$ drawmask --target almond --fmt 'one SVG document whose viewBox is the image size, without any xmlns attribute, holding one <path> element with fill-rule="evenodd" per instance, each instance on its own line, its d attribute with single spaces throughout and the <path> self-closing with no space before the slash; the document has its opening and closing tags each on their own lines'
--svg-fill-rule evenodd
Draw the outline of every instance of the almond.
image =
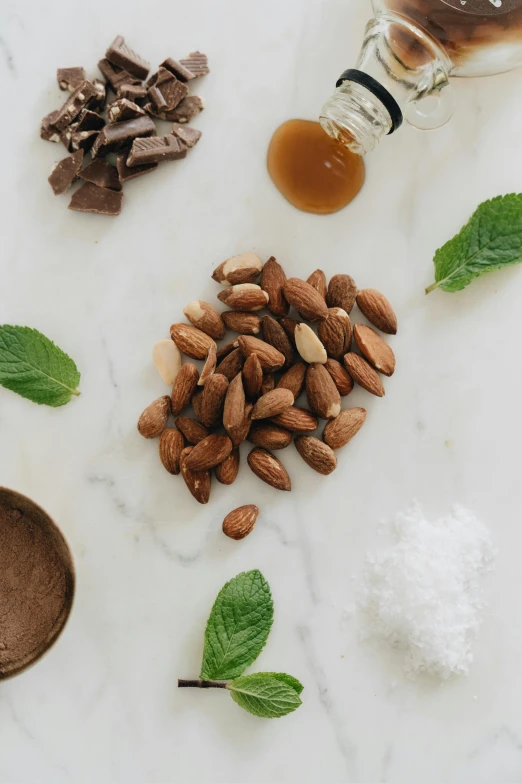
<svg viewBox="0 0 522 783">
<path fill-rule="evenodd" d="M 266 483 L 278 490 L 291 491 L 291 482 L 286 470 L 280 461 L 267 450 L 256 446 L 249 454 L 247 460 L 249 466 L 256 476 Z"/>
<path fill-rule="evenodd" d="M 171 326 L 170 331 L 171 337 L 181 351 L 188 356 L 194 359 L 205 359 L 211 347 L 215 344 L 213 339 L 203 332 L 191 325 L 182 323 L 176 323 Z"/>
<path fill-rule="evenodd" d="M 338 449 L 346 445 L 357 433 L 363 425 L 366 419 L 366 410 L 363 408 L 350 408 L 344 410 L 334 419 L 326 424 L 323 433 L 323 441 L 333 449 Z"/>
<path fill-rule="evenodd" d="M 291 444 L 293 436 L 291 432 L 284 428 L 270 422 L 261 421 L 253 423 L 248 436 L 248 440 L 255 445 L 271 450 L 279 450 L 285 448 Z"/>
<path fill-rule="evenodd" d="M 182 475 L 186 485 L 193 496 L 199 503 L 204 504 L 208 503 L 210 495 L 211 483 L 211 476 L 210 471 L 193 471 L 186 467 L 186 460 L 191 453 L 194 447 L 187 447 L 181 452 L 180 459 L 180 466 Z"/>
<path fill-rule="evenodd" d="M 177 428 L 182 433 L 189 444 L 194 445 L 210 435 L 209 430 L 197 420 L 189 417 L 176 417 L 174 421 Z"/>
<path fill-rule="evenodd" d="M 194 300 L 187 305 L 183 311 L 188 320 L 197 328 L 216 340 L 222 339 L 225 334 L 226 328 L 221 316 L 210 304 L 200 300 Z"/>
<path fill-rule="evenodd" d="M 166 429 L 161 434 L 159 442 L 159 451 L 160 459 L 163 465 L 168 472 L 174 475 L 178 475 L 180 471 L 180 456 L 185 446 L 184 438 L 181 432 L 177 429 Z"/>
<path fill-rule="evenodd" d="M 223 412 L 223 425 L 229 436 L 235 441 L 237 432 L 242 426 L 244 418 L 245 398 L 242 376 L 240 372 L 230 383 L 226 394 Z"/>
<path fill-rule="evenodd" d="M 210 348 L 197 385 L 200 386 L 204 386 L 209 377 L 213 374 L 216 368 L 217 356 L 217 349 L 215 345 Z"/>
<path fill-rule="evenodd" d="M 234 448 L 229 455 L 219 464 L 215 468 L 216 479 L 223 485 L 231 485 L 235 480 L 238 474 L 240 461 L 240 453 L 239 448 Z"/>
<path fill-rule="evenodd" d="M 243 311 L 253 311 L 261 309 L 267 305 L 268 301 L 268 296 L 258 285 L 249 283 L 244 283 L 224 289 L 218 294 L 218 298 L 228 307 L 234 310 Z"/>
<path fill-rule="evenodd" d="M 252 530 L 258 518 L 259 510 L 257 506 L 252 504 L 239 507 L 230 512 L 224 519 L 222 527 L 223 533 L 234 540 L 240 540 L 247 536 Z"/>
<path fill-rule="evenodd" d="M 177 346 L 172 339 L 165 339 L 156 343 L 153 348 L 153 361 L 162 379 L 167 385 L 172 386 L 181 367 L 181 354 Z"/>
<path fill-rule="evenodd" d="M 326 301 L 327 286 L 327 282 L 325 274 L 321 269 L 317 269 L 311 274 L 307 280 L 307 283 L 313 287 L 321 296 Z"/>
<path fill-rule="evenodd" d="M 318 419 L 309 410 L 294 406 L 288 408 L 284 411 L 271 419 L 272 422 L 291 431 L 300 432 L 310 432 L 315 430 L 319 425 Z"/>
<path fill-rule="evenodd" d="M 233 351 L 238 348 L 238 344 L 237 340 L 226 344 L 217 350 L 217 362 L 219 363 L 227 356 Z"/>
<path fill-rule="evenodd" d="M 365 359 L 358 355 L 353 353 L 347 353 L 344 358 L 344 362 L 346 369 L 353 380 L 363 388 L 376 396 L 382 397 L 386 394 L 381 380 L 378 374 Z"/>
<path fill-rule="evenodd" d="M 279 369 L 285 364 L 285 358 L 283 354 L 274 347 L 255 337 L 242 335 L 238 339 L 239 347 L 244 357 L 248 358 L 252 353 L 256 353 L 264 372 L 268 373 Z"/>
<path fill-rule="evenodd" d="M 201 422 L 207 427 L 212 427 L 217 425 L 221 420 L 225 398 L 228 389 L 229 383 L 226 377 L 215 372 L 207 381 L 202 390 L 195 395 L 192 400 L 193 409 Z"/>
<path fill-rule="evenodd" d="M 219 464 L 228 457 L 232 450 L 232 442 L 228 436 L 216 434 L 212 434 L 194 446 L 191 452 L 186 458 L 186 467 L 190 470 L 200 471 L 201 470 L 208 470 Z"/>
<path fill-rule="evenodd" d="M 290 317 L 286 316 L 279 319 L 280 324 L 283 328 L 288 336 L 293 346 L 296 347 L 295 338 L 295 328 L 302 322 Z"/>
<path fill-rule="evenodd" d="M 395 335 L 397 332 L 397 320 L 394 312 L 388 300 L 379 292 L 373 289 L 364 289 L 358 293 L 356 300 L 360 310 L 367 319 L 371 323 L 381 331 L 385 333 Z"/>
<path fill-rule="evenodd" d="M 362 324 L 356 324 L 354 328 L 354 335 L 355 341 L 362 354 L 376 370 L 387 376 L 393 375 L 395 368 L 395 356 L 393 351 L 389 345 L 371 328 Z"/>
<path fill-rule="evenodd" d="M 302 317 L 309 321 L 318 320 L 322 320 L 327 317 L 328 313 L 326 304 L 319 292 L 308 283 L 298 278 L 291 278 L 284 284 L 284 295 L 287 301 L 298 310 Z"/>
<path fill-rule="evenodd" d="M 173 387 L 171 396 L 172 404 L 172 411 L 174 415 L 179 414 L 190 402 L 197 385 L 199 377 L 199 373 L 195 365 L 191 363 L 183 365 L 175 380 Z"/>
<path fill-rule="evenodd" d="M 337 467 L 337 459 L 331 447 L 313 436 L 307 436 L 301 435 L 295 438 L 295 445 L 298 452 L 306 463 L 317 472 L 324 475 L 328 475 Z"/>
<path fill-rule="evenodd" d="M 231 351 L 217 366 L 215 372 L 223 375 L 230 381 L 241 371 L 244 361 L 244 357 L 239 347 Z"/>
<path fill-rule="evenodd" d="M 246 397 L 252 399 L 256 399 L 260 393 L 263 380 L 263 371 L 256 353 L 252 353 L 245 361 L 242 372 L 243 376 L 243 381 Z"/>
<path fill-rule="evenodd" d="M 344 310 L 338 307 L 328 308 L 328 318 L 318 324 L 318 336 L 325 348 L 329 357 L 339 360 L 349 351 L 351 342 L 352 330 L 350 318 Z"/>
<path fill-rule="evenodd" d="M 345 274 L 337 274 L 332 277 L 329 283 L 326 298 L 327 303 L 329 308 L 337 307 L 342 309 L 348 314 L 350 313 L 356 300 L 357 288 L 353 278 Z"/>
<path fill-rule="evenodd" d="M 307 324 L 299 323 L 295 330 L 295 336 L 297 349 L 301 357 L 308 363 L 325 363 L 327 359 L 327 353 L 325 348 L 320 340 L 312 329 Z"/>
<path fill-rule="evenodd" d="M 333 419 L 340 413 L 341 407 L 340 395 L 330 375 L 322 364 L 312 364 L 307 368 L 306 381 L 306 390 L 308 403 L 310 407 L 320 418 L 327 419 Z"/>
<path fill-rule="evenodd" d="M 261 321 L 258 315 L 251 312 L 245 312 L 232 310 L 222 313 L 222 318 L 227 328 L 242 334 L 253 335 L 259 334 Z"/>
<path fill-rule="evenodd" d="M 234 437 L 232 439 L 234 447 L 238 447 L 247 438 L 252 424 L 251 419 L 251 413 L 253 406 L 250 402 L 245 404 L 243 419 L 242 423 L 240 427 L 236 432 Z"/>
<path fill-rule="evenodd" d="M 294 396 L 294 400 L 299 397 L 303 390 L 307 366 L 304 362 L 297 362 L 282 375 L 277 385 L 277 388 L 285 388 L 290 390 Z"/>
<path fill-rule="evenodd" d="M 230 285 L 255 282 L 261 272 L 263 266 L 259 257 L 254 253 L 244 253 L 232 257 L 221 263 L 212 274 L 212 278 L 216 281 L 224 285 Z"/>
<path fill-rule="evenodd" d="M 259 398 L 254 407 L 251 414 L 252 420 L 269 418 L 277 415 L 289 407 L 293 405 L 294 399 L 292 392 L 290 390 L 282 388 L 275 388 Z"/>
<path fill-rule="evenodd" d="M 341 397 L 346 396 L 353 390 L 353 382 L 350 376 L 344 367 L 336 360 L 329 358 L 324 366 L 330 375 Z"/>
<path fill-rule="evenodd" d="M 263 376 L 260 395 L 261 396 L 271 391 L 275 388 L 275 378 L 273 374 L 267 374 Z"/>
<path fill-rule="evenodd" d="M 286 368 L 292 365 L 294 358 L 294 352 L 288 336 L 282 326 L 271 316 L 264 316 L 261 321 L 264 340 L 278 350 L 285 358 L 285 362 L 284 367 Z"/>
<path fill-rule="evenodd" d="M 287 278 L 281 266 L 274 257 L 270 257 L 263 267 L 261 278 L 261 287 L 269 295 L 268 309 L 275 315 L 280 316 L 284 316 L 288 313 L 289 305 L 284 296 L 283 290 Z"/>
<path fill-rule="evenodd" d="M 142 436 L 148 439 L 156 438 L 162 433 L 166 426 L 171 408 L 171 399 L 167 396 L 162 396 L 153 402 L 142 412 L 137 425 L 138 431 Z"/>
</svg>

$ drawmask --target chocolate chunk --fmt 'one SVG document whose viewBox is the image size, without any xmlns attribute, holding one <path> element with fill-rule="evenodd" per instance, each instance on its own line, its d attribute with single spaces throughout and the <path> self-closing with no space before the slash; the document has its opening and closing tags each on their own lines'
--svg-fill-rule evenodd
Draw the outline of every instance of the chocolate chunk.
<svg viewBox="0 0 522 783">
<path fill-rule="evenodd" d="M 137 85 L 124 83 L 118 88 L 117 95 L 118 98 L 125 98 L 136 103 L 138 101 L 145 99 L 147 95 L 147 90 L 145 86 L 136 84 Z"/>
<path fill-rule="evenodd" d="M 88 109 L 84 109 L 79 114 L 74 124 L 74 130 L 76 131 L 99 130 L 104 127 L 105 121 L 99 114 Z"/>
<path fill-rule="evenodd" d="M 148 94 L 154 107 L 154 112 L 159 112 L 168 108 L 167 103 L 162 93 L 158 87 L 155 85 L 148 89 Z"/>
<path fill-rule="evenodd" d="M 113 90 L 117 92 L 118 88 L 123 84 L 141 84 L 141 80 L 134 77 L 127 71 L 112 64 L 107 59 L 103 59 L 98 62 L 98 67 L 101 72 L 109 83 Z"/>
<path fill-rule="evenodd" d="M 105 215 L 120 215 L 123 197 L 123 193 L 101 187 L 89 182 L 85 182 L 73 195 L 70 202 L 69 209 L 77 211 L 88 212 L 92 212 Z"/>
<path fill-rule="evenodd" d="M 187 123 L 204 108 L 203 100 L 198 96 L 190 96 L 186 98 L 173 110 L 161 113 L 161 119 L 169 120 L 179 123 Z"/>
<path fill-rule="evenodd" d="M 61 68 L 57 69 L 57 78 L 58 84 L 61 90 L 67 90 L 72 92 L 86 80 L 86 73 L 84 68 L 80 67 L 73 67 L 69 68 Z"/>
<path fill-rule="evenodd" d="M 179 81 L 184 82 L 189 81 L 196 78 L 196 74 L 177 61 L 172 58 L 168 58 L 163 62 L 161 63 L 160 68 L 164 68 L 172 73 Z"/>
<path fill-rule="evenodd" d="M 154 123 L 148 116 L 144 116 L 131 120 L 108 124 L 100 131 L 92 150 L 93 157 L 99 155 L 117 151 L 128 145 L 138 137 L 146 137 L 156 135 L 156 128 Z"/>
<path fill-rule="evenodd" d="M 59 195 L 65 193 L 75 180 L 82 164 L 84 154 L 83 150 L 79 150 L 58 162 L 54 167 L 48 179 L 55 195 Z"/>
<path fill-rule="evenodd" d="M 180 63 L 197 77 L 208 74 L 210 71 L 208 64 L 207 56 L 197 51 L 191 53 L 188 57 L 181 60 Z"/>
<path fill-rule="evenodd" d="M 140 79 L 145 79 L 149 73 L 150 65 L 139 55 L 127 46 L 123 36 L 117 36 L 108 49 L 106 53 L 106 59 L 113 64 L 125 70 L 134 76 Z"/>
<path fill-rule="evenodd" d="M 54 126 L 53 123 L 58 115 L 58 111 L 55 110 L 44 117 L 41 122 L 40 133 L 40 137 L 45 140 L 55 142 L 60 142 L 60 134 Z"/>
<path fill-rule="evenodd" d="M 74 132 L 71 137 L 70 144 L 72 151 L 76 151 L 80 149 L 86 152 L 90 150 L 94 144 L 99 133 L 97 130 L 91 130 L 89 131 L 84 131 Z"/>
<path fill-rule="evenodd" d="M 128 154 L 127 152 L 117 155 L 117 168 L 120 181 L 122 183 L 150 172 L 158 167 L 158 163 L 154 162 L 149 164 L 137 165 L 131 168 L 127 166 L 126 161 Z"/>
<path fill-rule="evenodd" d="M 136 118 L 140 116 L 145 116 L 145 113 L 143 109 L 134 103 L 127 99 L 121 98 L 123 99 L 118 99 L 108 106 L 107 111 L 107 116 L 110 123 L 114 123 Z"/>
<path fill-rule="evenodd" d="M 96 93 L 94 86 L 90 81 L 85 80 L 69 97 L 59 111 L 57 116 L 53 122 L 54 126 L 61 131 L 69 125 L 76 118 L 79 113 Z"/>
<path fill-rule="evenodd" d="M 87 105 L 87 108 L 93 111 L 101 111 L 105 107 L 106 97 L 106 84 L 100 80 L 94 79 L 92 83 L 96 91 L 94 96 Z"/>
<path fill-rule="evenodd" d="M 187 153 L 187 146 L 179 139 L 172 135 L 162 137 L 142 138 L 136 139 L 133 143 L 131 151 L 127 159 L 127 166 L 132 167 L 135 165 L 153 162 L 159 162 L 169 160 L 177 160 L 185 157 Z"/>
<path fill-rule="evenodd" d="M 199 140 L 202 134 L 201 131 L 187 125 L 174 124 L 172 132 L 185 143 L 191 149 Z"/>
<path fill-rule="evenodd" d="M 153 86 L 149 88 L 149 95 L 158 113 L 169 111 L 177 107 L 180 102 L 188 95 L 188 87 L 167 70 L 161 67 L 158 72 L 156 82 Z"/>
<path fill-rule="evenodd" d="M 122 187 L 116 167 L 101 158 L 95 158 L 92 162 L 86 165 L 79 173 L 79 177 L 100 187 L 107 188 L 113 190 L 120 191 Z"/>
</svg>

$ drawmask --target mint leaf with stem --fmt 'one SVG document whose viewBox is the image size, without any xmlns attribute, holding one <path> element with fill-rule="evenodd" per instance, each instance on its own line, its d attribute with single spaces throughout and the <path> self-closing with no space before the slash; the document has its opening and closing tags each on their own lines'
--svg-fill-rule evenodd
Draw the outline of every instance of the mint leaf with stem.
<svg viewBox="0 0 522 783">
<path fill-rule="evenodd" d="M 266 718 L 276 718 L 284 716 L 296 710 L 302 703 L 299 694 L 302 687 L 300 683 L 288 675 L 273 673 L 256 673 L 237 678 L 228 683 L 227 687 L 234 701 L 244 709 L 256 716 Z M 288 684 L 289 679 L 294 685 Z"/>
</svg>

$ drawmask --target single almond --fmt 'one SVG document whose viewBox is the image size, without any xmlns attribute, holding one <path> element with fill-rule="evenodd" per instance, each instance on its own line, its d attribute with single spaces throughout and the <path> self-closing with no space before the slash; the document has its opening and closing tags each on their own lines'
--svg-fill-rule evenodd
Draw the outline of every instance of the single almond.
<svg viewBox="0 0 522 783">
<path fill-rule="evenodd" d="M 217 349 L 215 344 L 209 351 L 204 365 L 198 381 L 198 386 L 204 386 L 209 377 L 213 374 L 216 368 L 217 356 Z"/>
<path fill-rule="evenodd" d="M 224 376 L 214 372 L 208 379 L 202 390 L 195 395 L 192 400 L 193 409 L 200 421 L 207 427 L 212 427 L 220 423 L 222 416 L 224 403 L 229 384 L 228 379 Z"/>
<path fill-rule="evenodd" d="M 349 408 L 343 410 L 336 418 L 328 422 L 325 427 L 323 433 L 323 441 L 333 449 L 339 449 L 346 445 L 357 433 L 363 425 L 366 419 L 366 410 L 363 408 Z"/>
<path fill-rule="evenodd" d="M 291 444 L 293 436 L 291 432 L 271 422 L 259 421 L 253 423 L 248 436 L 248 440 L 255 445 L 270 450 L 279 450 L 285 448 Z"/>
<path fill-rule="evenodd" d="M 313 287 L 321 296 L 326 301 L 327 286 L 327 282 L 325 274 L 322 269 L 317 269 L 311 274 L 307 280 L 307 283 Z"/>
<path fill-rule="evenodd" d="M 212 434 L 193 447 L 192 451 L 186 458 L 186 467 L 190 470 L 209 470 L 222 462 L 232 452 L 232 442 L 228 436 L 217 434 Z"/>
<path fill-rule="evenodd" d="M 217 350 L 217 360 L 218 364 L 227 356 L 233 351 L 238 348 L 238 344 L 237 340 L 235 340 L 226 344 Z"/>
<path fill-rule="evenodd" d="M 296 326 L 295 333 L 295 337 L 297 349 L 301 357 L 308 363 L 319 363 L 324 364 L 328 358 L 326 350 L 319 338 L 311 328 L 307 324 L 301 323 Z"/>
<path fill-rule="evenodd" d="M 285 298 L 283 290 L 287 279 L 283 269 L 274 257 L 270 257 L 263 267 L 261 278 L 261 287 L 269 297 L 268 308 L 275 316 L 284 316 L 288 313 L 289 305 Z"/>
<path fill-rule="evenodd" d="M 225 325 L 221 316 L 210 304 L 200 300 L 193 300 L 184 309 L 184 313 L 187 318 L 192 324 L 215 340 L 223 339 L 226 330 Z"/>
<path fill-rule="evenodd" d="M 215 468 L 216 479 L 223 485 L 231 485 L 235 480 L 238 474 L 240 461 L 240 453 L 239 448 L 234 448 L 229 455 L 220 463 Z"/>
<path fill-rule="evenodd" d="M 350 318 L 344 310 L 338 307 L 328 308 L 328 318 L 318 324 L 318 336 L 324 346 L 329 357 L 339 360 L 349 351 L 351 342 L 352 330 Z"/>
<path fill-rule="evenodd" d="M 321 418 L 326 419 L 333 419 L 340 413 L 341 407 L 340 395 L 332 379 L 324 365 L 315 363 L 308 366 L 306 377 L 306 390 L 308 403 L 311 410 Z"/>
<path fill-rule="evenodd" d="M 375 396 L 382 397 L 386 394 L 381 380 L 378 374 L 364 358 L 354 353 L 347 353 L 344 358 L 345 367 L 352 379 L 363 388 Z"/>
<path fill-rule="evenodd" d="M 244 417 L 245 401 L 245 394 L 243 385 L 242 374 L 238 373 L 230 383 L 226 394 L 223 412 L 223 425 L 229 436 L 235 441 L 238 429 L 240 429 L 242 425 Z"/>
<path fill-rule="evenodd" d="M 169 397 L 165 395 L 155 400 L 142 412 L 137 425 L 138 431 L 144 438 L 151 439 L 160 436 L 166 426 L 171 408 L 171 401 Z"/>
<path fill-rule="evenodd" d="M 271 345 L 284 355 L 285 359 L 284 369 L 292 365 L 294 358 L 294 353 L 292 345 L 283 327 L 271 316 L 264 316 L 261 321 L 263 333 L 263 337 L 266 342 Z"/>
<path fill-rule="evenodd" d="M 187 487 L 193 496 L 199 503 L 204 504 L 208 503 L 210 495 L 211 483 L 211 476 L 210 471 L 200 470 L 202 471 L 194 471 L 189 469 L 186 464 L 186 460 L 191 453 L 194 447 L 187 447 L 181 452 L 180 459 L 180 463 L 181 473 Z"/>
<path fill-rule="evenodd" d="M 269 373 L 279 369 L 285 364 L 285 357 L 282 353 L 272 346 L 261 340 L 253 336 L 240 335 L 238 339 L 239 347 L 244 357 L 248 358 L 252 353 L 256 353 L 260 362 L 264 372 Z"/>
<path fill-rule="evenodd" d="M 205 359 L 211 347 L 215 344 L 213 339 L 203 332 L 191 325 L 183 323 L 176 323 L 171 326 L 170 330 L 171 338 L 182 352 L 191 358 L 196 359 Z"/>
<path fill-rule="evenodd" d="M 230 512 L 225 518 L 222 525 L 223 533 L 234 540 L 240 540 L 247 536 L 252 530 L 257 520 L 260 511 L 256 505 L 251 504 L 239 507 Z"/>
<path fill-rule="evenodd" d="M 261 260 L 255 253 L 244 253 L 232 257 L 221 263 L 212 274 L 212 278 L 216 281 L 224 285 L 231 285 L 245 283 L 253 283 L 258 277 L 263 267 Z"/>
<path fill-rule="evenodd" d="M 301 322 L 296 319 L 286 316 L 279 319 L 279 322 L 285 331 L 290 340 L 291 344 L 296 348 L 295 335 L 295 329 Z"/>
<path fill-rule="evenodd" d="M 253 408 L 251 416 L 252 420 L 269 418 L 277 415 L 289 407 L 293 405 L 294 397 L 290 390 L 282 388 L 275 388 L 259 398 Z"/>
<path fill-rule="evenodd" d="M 346 396 L 353 390 L 353 382 L 350 376 L 342 364 L 334 359 L 329 358 L 324 366 L 330 375 L 341 397 Z"/>
<path fill-rule="evenodd" d="M 267 305 L 268 301 L 268 295 L 257 284 L 245 283 L 244 284 L 234 285 L 229 288 L 225 288 L 218 294 L 218 298 L 228 307 L 234 310 L 243 311 L 253 311 L 261 309 Z"/>
<path fill-rule="evenodd" d="M 337 459 L 331 447 L 317 438 L 310 436 L 301 435 L 295 438 L 295 445 L 298 452 L 306 463 L 317 472 L 323 475 L 328 475 L 337 467 Z"/>
<path fill-rule="evenodd" d="M 326 298 L 327 303 L 329 308 L 337 307 L 342 309 L 349 315 L 354 305 L 357 293 L 357 288 L 353 278 L 345 274 L 337 274 L 332 277 L 329 283 Z"/>
<path fill-rule="evenodd" d="M 230 310 L 222 313 L 222 318 L 227 328 L 231 330 L 242 334 L 253 335 L 259 334 L 261 321 L 260 317 L 254 313 Z"/>
<path fill-rule="evenodd" d="M 288 473 L 280 461 L 267 450 L 256 446 L 249 454 L 247 460 L 249 466 L 256 476 L 269 485 L 278 490 L 291 491 L 291 482 Z"/>
<path fill-rule="evenodd" d="M 380 337 L 374 329 L 362 324 L 356 324 L 354 328 L 354 337 L 357 345 L 362 354 L 376 370 L 387 376 L 393 375 L 395 368 L 395 356 L 393 351 L 389 345 Z"/>
<path fill-rule="evenodd" d="M 178 475 L 180 471 L 180 456 L 185 446 L 184 438 L 181 432 L 177 429 L 165 429 L 160 436 L 159 445 L 159 454 L 161 462 L 167 471 L 173 475 Z"/>
<path fill-rule="evenodd" d="M 177 428 L 183 435 L 190 445 L 195 445 L 210 435 L 209 430 L 197 420 L 189 417 L 180 416 L 173 419 Z"/>
<path fill-rule="evenodd" d="M 234 447 L 238 447 L 241 443 L 245 441 L 248 436 L 252 424 L 251 417 L 251 412 L 253 408 L 252 403 L 246 403 L 245 405 L 243 419 L 241 426 L 237 429 L 233 438 L 232 439 Z"/>
<path fill-rule="evenodd" d="M 172 339 L 165 339 L 156 343 L 153 348 L 153 361 L 162 379 L 167 385 L 172 386 L 181 367 L 181 354 L 179 349 Z"/>
<path fill-rule="evenodd" d="M 270 373 L 263 376 L 263 380 L 261 386 L 260 396 L 264 395 L 271 391 L 275 388 L 275 379 L 274 375 Z"/>
<path fill-rule="evenodd" d="M 243 378 L 243 383 L 246 397 L 250 399 L 257 399 L 260 393 L 263 380 L 263 371 L 257 355 L 254 353 L 249 355 L 244 364 L 242 372 Z"/>
<path fill-rule="evenodd" d="M 327 307 L 325 301 L 318 291 L 308 283 L 298 278 L 289 278 L 284 286 L 284 295 L 287 301 L 298 310 L 302 317 L 310 321 L 326 319 L 328 313 Z"/>
<path fill-rule="evenodd" d="M 357 304 L 360 310 L 367 319 L 371 323 L 382 332 L 394 335 L 397 333 L 397 318 L 389 302 L 383 294 L 373 289 L 364 289 L 358 293 L 356 298 Z"/>
<path fill-rule="evenodd" d="M 290 390 L 294 396 L 294 400 L 298 398 L 303 391 L 307 366 L 304 362 L 297 362 L 283 374 L 277 384 L 277 388 L 285 388 Z"/>
<path fill-rule="evenodd" d="M 271 419 L 272 422 L 291 431 L 298 432 L 311 432 L 317 429 L 319 425 L 317 417 L 308 410 L 295 406 L 286 409 L 281 413 Z"/>
<path fill-rule="evenodd" d="M 244 361 L 244 356 L 238 346 L 228 354 L 217 366 L 215 372 L 223 375 L 230 381 L 241 371 Z"/>
<path fill-rule="evenodd" d="M 178 415 L 190 402 L 197 385 L 199 377 L 199 373 L 195 365 L 190 362 L 182 366 L 175 380 L 173 387 L 171 396 L 172 406 L 172 411 L 174 415 Z"/>
</svg>

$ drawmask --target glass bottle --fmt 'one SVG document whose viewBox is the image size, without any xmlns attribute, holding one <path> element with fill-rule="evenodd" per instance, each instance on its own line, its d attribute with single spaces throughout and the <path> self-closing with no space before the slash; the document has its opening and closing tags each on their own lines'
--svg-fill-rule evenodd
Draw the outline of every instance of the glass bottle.
<svg viewBox="0 0 522 783">
<path fill-rule="evenodd" d="M 362 47 L 355 69 L 346 70 L 338 81 L 336 90 L 323 107 L 320 122 L 325 131 L 355 152 L 363 154 L 373 149 L 382 137 L 397 130 L 404 118 L 418 129 L 431 129 L 440 127 L 450 119 L 454 108 L 452 89 L 449 83 L 449 76 L 482 76 L 503 72 L 522 64 L 522 0 L 372 0 L 374 16 L 367 25 Z"/>
</svg>

